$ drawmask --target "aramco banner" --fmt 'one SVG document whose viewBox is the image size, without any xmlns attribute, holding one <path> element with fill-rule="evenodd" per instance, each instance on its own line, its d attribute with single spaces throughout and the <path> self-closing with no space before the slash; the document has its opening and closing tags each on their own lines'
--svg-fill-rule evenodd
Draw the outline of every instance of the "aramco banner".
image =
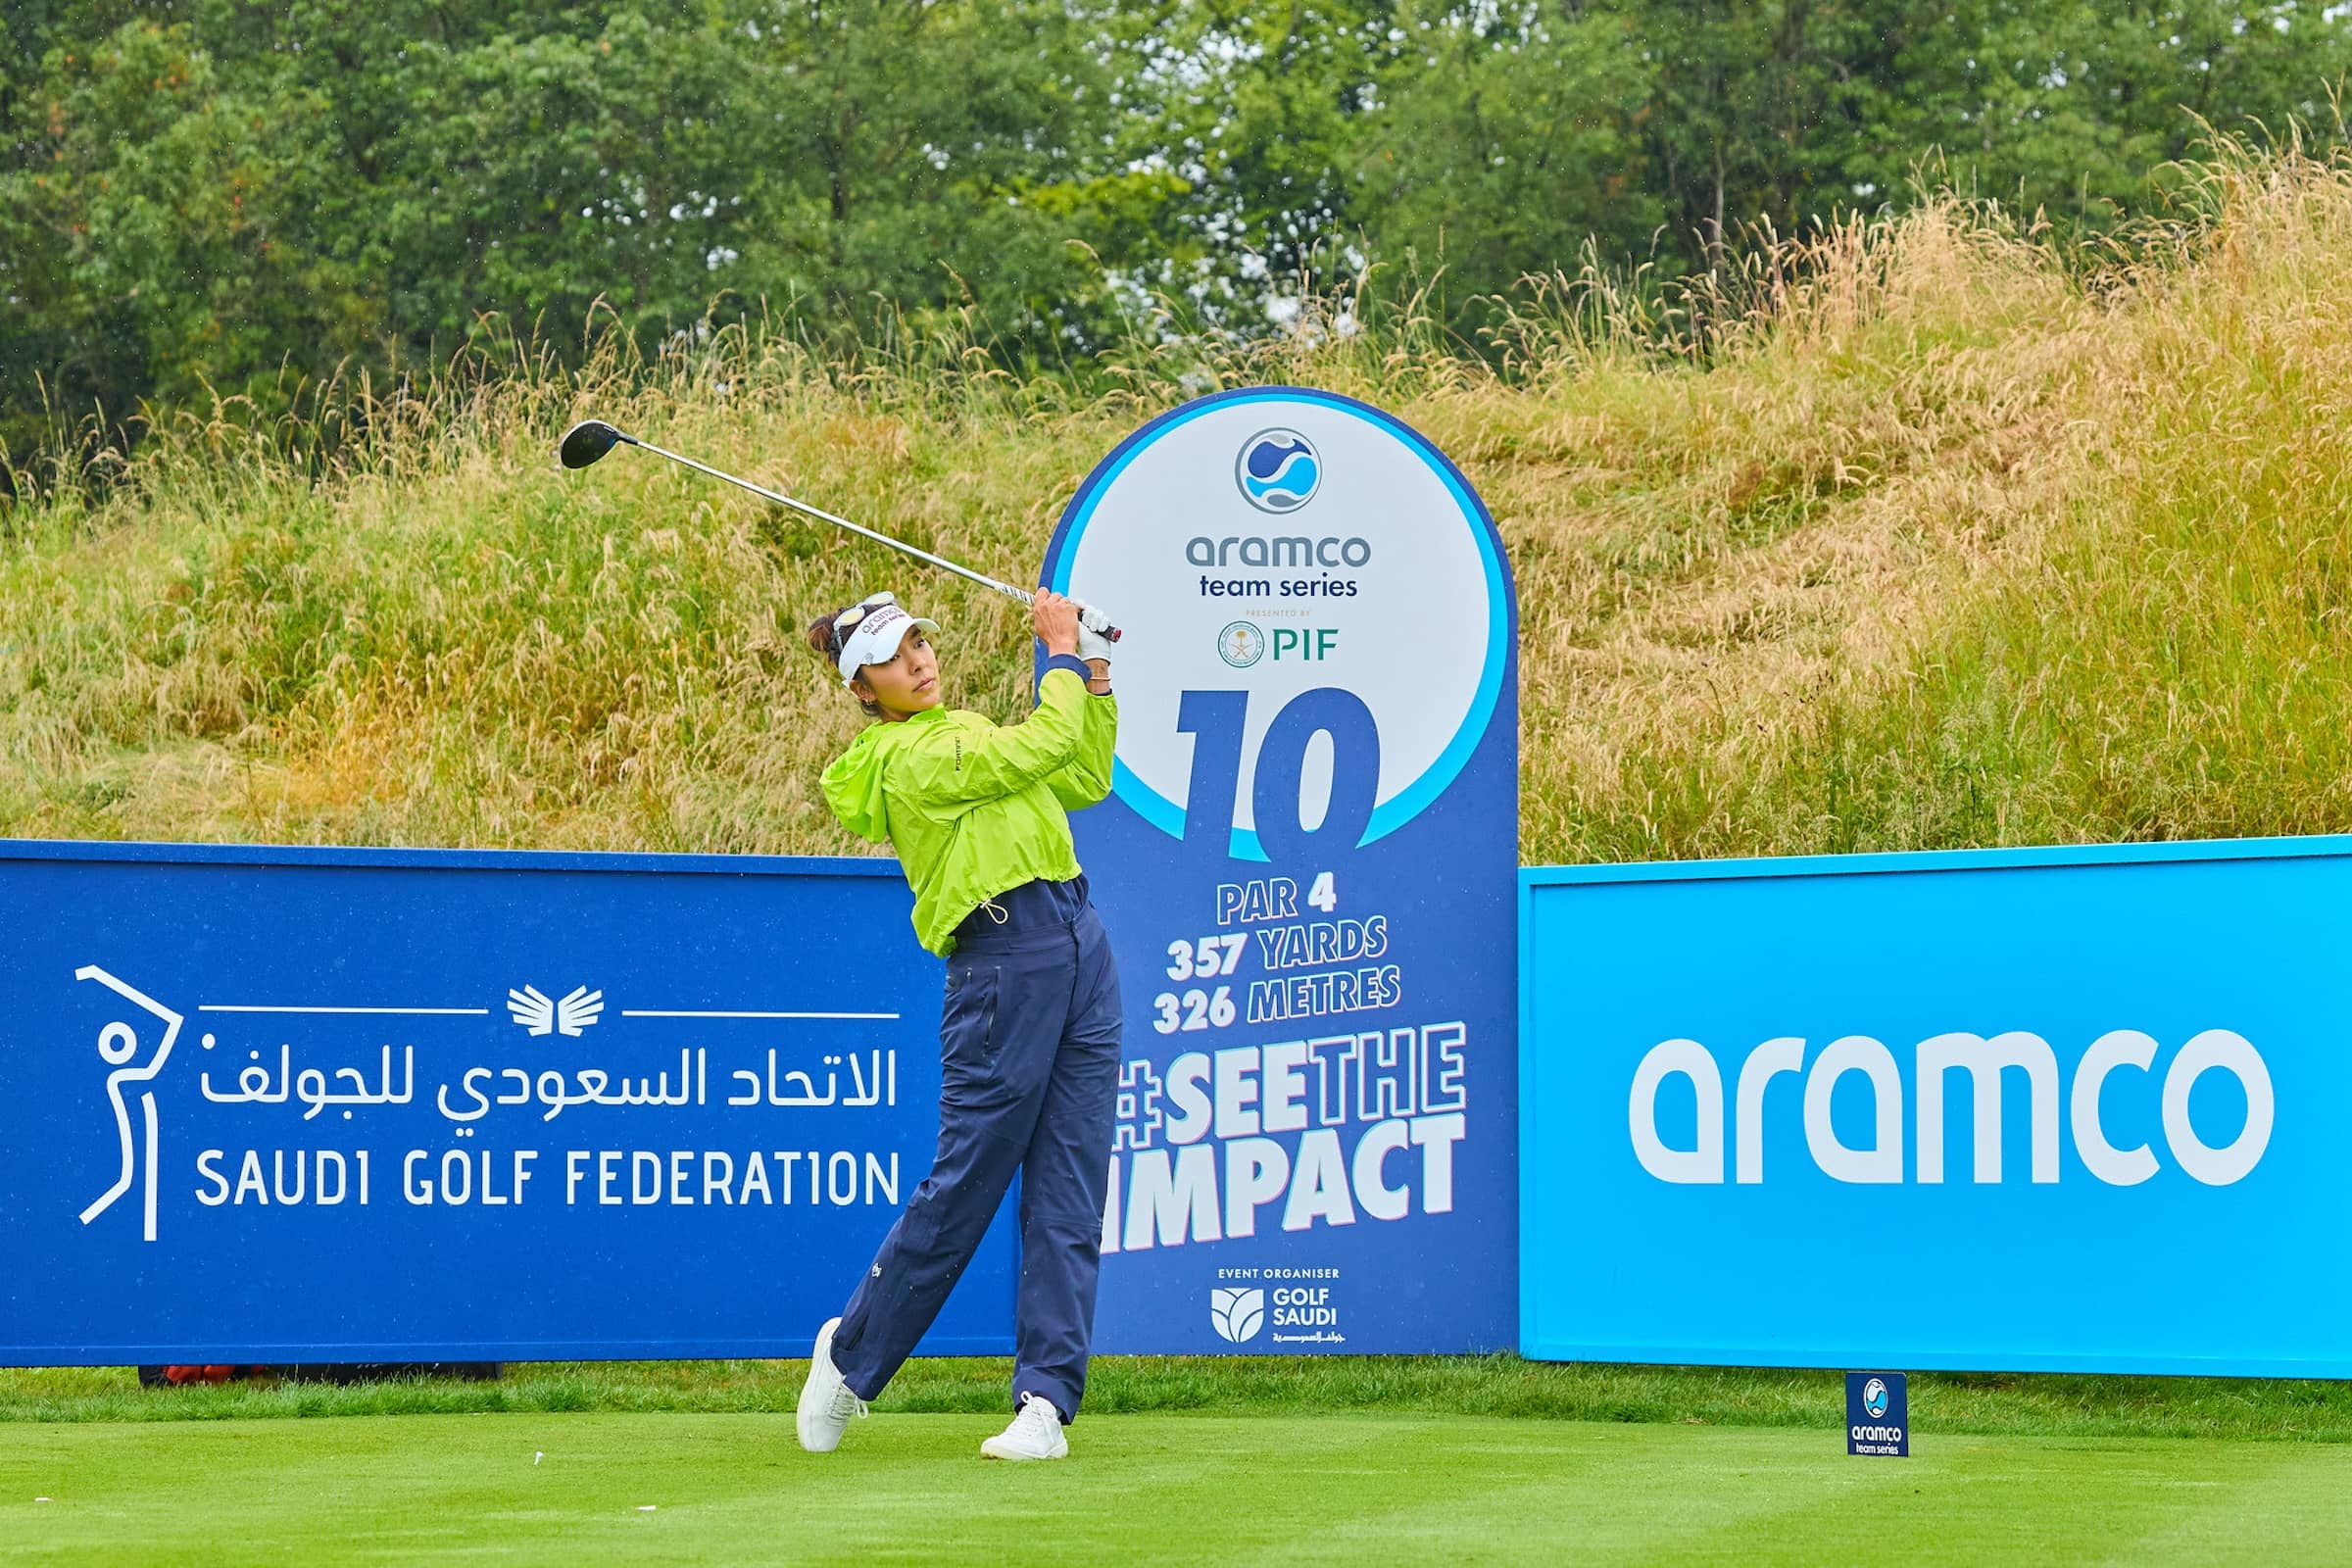
<svg viewBox="0 0 2352 1568">
<path fill-rule="evenodd" d="M 1098 1347 L 1108 1351 L 1442 1351 L 1507 1348 L 1515 1336 L 1516 1165 L 1513 901 L 1517 822 L 1516 621 L 1509 571 L 1495 528 L 1464 478 L 1428 440 L 1379 410 L 1322 391 L 1268 387 L 1187 403 L 1137 431 L 1093 470 L 1068 507 L 1046 559 L 1045 581 L 1111 609 L 1126 630 L 1114 666 L 1121 715 L 1112 799 L 1076 818 L 1080 853 L 1117 950 L 1128 1009 L 1098 1321 Z"/>
<path fill-rule="evenodd" d="M 1535 1357 L 1624 1361 L 2352 1376 L 2352 1266 L 2334 1244 L 2352 1203 L 2344 1132 L 2352 1102 L 2352 837 L 1581 868 L 1523 871 L 1523 1349 Z"/>
<path fill-rule="evenodd" d="M 0 1364 L 803 1355 L 929 1165 L 937 1126 L 939 965 L 914 945 L 895 861 L 0 843 Z M 1013 1249 L 1000 1226 L 923 1347 L 932 1353 L 1009 1350 Z"/>
</svg>

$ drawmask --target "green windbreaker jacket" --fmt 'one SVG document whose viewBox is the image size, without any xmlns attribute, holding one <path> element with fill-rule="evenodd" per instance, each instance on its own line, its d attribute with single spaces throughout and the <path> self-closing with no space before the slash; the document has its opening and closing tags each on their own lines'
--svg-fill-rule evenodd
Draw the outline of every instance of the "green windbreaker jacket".
<svg viewBox="0 0 2352 1568">
<path fill-rule="evenodd" d="M 1065 812 L 1098 803 L 1109 792 L 1117 717 L 1115 698 L 1088 693 L 1080 662 L 1065 656 L 1051 661 L 1040 684 L 1038 706 L 1022 723 L 1001 727 L 978 713 L 935 708 L 900 722 L 870 723 L 822 775 L 823 794 L 839 820 L 863 838 L 893 844 L 915 895 L 913 924 L 922 946 L 941 956 L 951 952 L 955 927 L 983 902 L 1033 879 L 1065 880 L 1081 873 Z"/>
</svg>

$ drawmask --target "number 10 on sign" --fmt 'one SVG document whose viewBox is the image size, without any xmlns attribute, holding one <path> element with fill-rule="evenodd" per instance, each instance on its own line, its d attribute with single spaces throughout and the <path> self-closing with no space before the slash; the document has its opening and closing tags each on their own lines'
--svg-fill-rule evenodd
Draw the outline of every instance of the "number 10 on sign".
<svg viewBox="0 0 2352 1568">
<path fill-rule="evenodd" d="M 1347 850 L 1358 847 L 1373 812 L 1380 769 L 1380 742 L 1372 711 L 1356 694 L 1335 686 L 1299 692 L 1275 714 L 1259 746 L 1251 788 L 1251 816 L 1263 858 L 1277 862 L 1322 852 L 1327 845 Z M 1224 690 L 1187 690 L 1180 701 L 1177 729 L 1196 737 L 1183 833 L 1187 843 L 1217 842 L 1232 833 L 1238 807 L 1249 692 Z M 1320 824 L 1311 830 L 1304 825 L 1300 786 L 1308 747 L 1318 734 L 1329 736 L 1332 748 L 1331 790 Z"/>
</svg>

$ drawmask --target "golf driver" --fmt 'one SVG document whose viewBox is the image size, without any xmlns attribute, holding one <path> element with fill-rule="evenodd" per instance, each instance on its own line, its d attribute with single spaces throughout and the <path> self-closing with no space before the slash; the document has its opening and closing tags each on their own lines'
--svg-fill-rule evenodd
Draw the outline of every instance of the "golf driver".
<svg viewBox="0 0 2352 1568">
<path fill-rule="evenodd" d="M 575 423 L 562 436 L 557 453 L 564 466 L 574 469 L 587 467 L 602 459 L 615 444 L 626 442 L 822 521 L 830 523 L 949 571 L 1026 604 L 1033 603 L 1034 593 L 1002 581 L 791 497 L 636 438 L 602 420 L 588 419 Z M 1089 629 L 1108 641 L 1117 642 L 1123 633 L 1098 610 L 1080 603 L 1081 615 Z"/>
</svg>

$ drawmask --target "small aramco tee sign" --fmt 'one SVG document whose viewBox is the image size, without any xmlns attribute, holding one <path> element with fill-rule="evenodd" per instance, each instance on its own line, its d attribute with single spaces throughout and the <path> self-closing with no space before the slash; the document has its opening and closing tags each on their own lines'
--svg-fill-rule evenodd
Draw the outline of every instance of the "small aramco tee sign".
<svg viewBox="0 0 2352 1568">
<path fill-rule="evenodd" d="M 1909 1457 L 1909 1436 L 1906 1375 L 1898 1372 L 1849 1372 L 1846 1376 L 1846 1419 L 1849 1455 Z"/>
</svg>

